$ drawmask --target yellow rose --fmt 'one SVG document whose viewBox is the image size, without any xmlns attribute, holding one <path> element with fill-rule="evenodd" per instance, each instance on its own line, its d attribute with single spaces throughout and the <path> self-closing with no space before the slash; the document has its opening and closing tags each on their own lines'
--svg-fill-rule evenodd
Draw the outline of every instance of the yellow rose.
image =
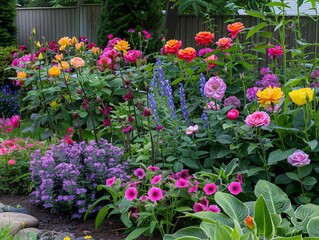
<svg viewBox="0 0 319 240">
<path fill-rule="evenodd" d="M 130 46 L 128 42 L 124 40 L 119 40 L 121 41 L 117 41 L 116 45 L 114 45 L 114 49 L 118 51 L 122 51 L 124 55 L 125 53 L 126 55 L 127 50 L 130 49 Z"/>
<path fill-rule="evenodd" d="M 38 55 L 38 59 L 41 60 L 43 59 L 43 54 L 41 53 Z"/>
<path fill-rule="evenodd" d="M 92 47 L 92 53 L 96 55 L 98 55 L 100 53 L 100 49 L 97 47 Z"/>
<path fill-rule="evenodd" d="M 83 59 L 79 57 L 75 57 L 70 60 L 70 64 L 75 68 L 78 68 L 84 66 L 85 63 Z"/>
<path fill-rule="evenodd" d="M 298 105 L 303 105 L 307 103 L 308 102 L 312 101 L 314 96 L 314 89 L 306 88 L 302 88 L 300 89 L 291 91 L 289 94 L 290 97 L 293 102 Z"/>
<path fill-rule="evenodd" d="M 71 44 L 71 39 L 68 37 L 64 37 L 62 38 L 58 41 L 58 44 L 61 46 L 67 46 Z"/>
<path fill-rule="evenodd" d="M 61 73 L 60 69 L 56 66 L 54 66 L 48 70 L 48 73 L 50 77 L 55 77 L 60 75 Z"/>
<path fill-rule="evenodd" d="M 62 239 L 64 240 L 72 240 L 67 236 Z"/>
<path fill-rule="evenodd" d="M 57 102 L 55 100 L 51 102 L 50 105 L 51 108 L 56 109 L 58 106 Z"/>
<path fill-rule="evenodd" d="M 270 87 L 265 88 L 263 91 L 259 90 L 258 91 L 256 95 L 257 95 L 259 103 L 261 107 L 267 107 L 269 106 L 278 104 L 280 101 L 280 99 L 284 97 L 284 93 L 281 90 L 281 88 L 269 86 Z"/>
<path fill-rule="evenodd" d="M 41 47 L 41 43 L 38 41 L 37 40 L 36 45 L 38 48 Z"/>
<path fill-rule="evenodd" d="M 81 43 L 76 43 L 76 44 L 75 47 L 76 45 L 76 50 L 78 50 L 79 51 L 84 49 L 84 42 L 79 42 Z"/>
<path fill-rule="evenodd" d="M 61 61 L 58 65 L 58 68 L 61 69 L 65 70 L 69 68 L 70 68 L 70 67 L 69 63 L 65 61 Z"/>
<path fill-rule="evenodd" d="M 24 72 L 18 72 L 17 75 L 17 79 L 26 78 L 27 76 L 28 75 Z"/>
</svg>

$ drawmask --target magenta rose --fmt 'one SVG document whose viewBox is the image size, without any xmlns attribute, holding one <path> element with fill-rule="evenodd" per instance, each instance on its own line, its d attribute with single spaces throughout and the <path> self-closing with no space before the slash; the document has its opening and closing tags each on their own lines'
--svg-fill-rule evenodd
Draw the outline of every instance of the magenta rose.
<svg viewBox="0 0 319 240">
<path fill-rule="evenodd" d="M 288 163 L 295 167 L 301 167 L 310 164 L 310 162 L 309 155 L 304 152 L 301 150 L 296 150 L 293 154 L 288 157 Z"/>
<path fill-rule="evenodd" d="M 272 48 L 268 48 L 268 55 L 270 58 L 274 58 L 279 57 L 283 55 L 283 51 L 282 46 L 278 45 L 276 47 Z"/>
<path fill-rule="evenodd" d="M 204 87 L 204 92 L 207 97 L 212 98 L 213 98 L 220 101 L 224 96 L 226 89 L 226 85 L 223 80 L 218 76 L 214 76 L 216 77 L 211 77 L 206 83 Z"/>
<path fill-rule="evenodd" d="M 270 116 L 265 112 L 259 111 L 257 111 L 247 116 L 245 120 L 245 123 L 250 127 L 268 126 L 270 123 Z"/>
</svg>

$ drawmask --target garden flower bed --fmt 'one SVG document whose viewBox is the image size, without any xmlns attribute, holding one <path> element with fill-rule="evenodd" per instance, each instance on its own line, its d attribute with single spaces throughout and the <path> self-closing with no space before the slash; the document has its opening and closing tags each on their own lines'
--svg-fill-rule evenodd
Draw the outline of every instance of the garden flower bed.
<svg viewBox="0 0 319 240">
<path fill-rule="evenodd" d="M 18 73 L 12 80 L 21 87 L 20 108 L 25 117 L 22 121 L 17 115 L 1 120 L 1 171 L 12 178 L 7 184 L 8 189 L 22 179 L 26 183 L 20 186 L 21 191 L 29 189 L 31 203 L 55 214 L 66 215 L 71 219 L 95 218 L 95 227 L 103 225 L 106 218 L 118 216 L 127 235 L 125 239 L 137 239 L 142 236 L 171 239 L 318 239 L 318 161 L 318 105 L 317 82 L 319 78 L 317 43 L 307 43 L 301 37 L 301 26 L 297 24 L 294 30 L 298 39 L 295 48 L 285 45 L 285 30 L 299 19 L 269 18 L 255 11 L 246 11 L 249 15 L 261 19 L 257 26 L 245 26 L 239 21 L 229 22 L 227 35 L 217 38 L 213 31 L 203 31 L 194 35 L 198 50 L 175 39 L 162 39 L 163 46 L 158 53 L 145 54 L 152 34 L 145 30 L 138 33 L 129 28 L 127 40 L 108 35 L 108 45 L 103 48 L 91 43 L 84 37 L 63 37 L 57 42 L 41 42 L 33 38 L 34 45 L 29 53 L 18 52 L 10 67 Z M 34 148 L 15 146 L 17 136 L 37 134 L 44 141 L 31 143 Z M 260 43 L 250 43 L 250 37 L 260 34 Z M 284 3 L 270 3 L 269 7 L 285 8 Z M 306 49 L 313 46 L 314 52 L 308 53 Z"/>
</svg>

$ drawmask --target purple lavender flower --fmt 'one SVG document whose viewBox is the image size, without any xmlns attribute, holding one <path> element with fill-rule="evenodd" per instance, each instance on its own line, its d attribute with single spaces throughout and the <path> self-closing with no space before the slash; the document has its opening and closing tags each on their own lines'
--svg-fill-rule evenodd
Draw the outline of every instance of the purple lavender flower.
<svg viewBox="0 0 319 240">
<path fill-rule="evenodd" d="M 187 124 L 187 126 L 190 126 L 191 124 L 189 116 L 189 111 L 188 113 L 187 106 L 186 97 L 183 85 L 182 83 L 179 83 L 180 87 L 180 100 L 182 113 L 185 120 Z"/>
<path fill-rule="evenodd" d="M 206 81 L 205 77 L 201 72 L 199 81 L 200 83 L 200 92 L 202 97 L 206 100 L 207 100 L 207 98 L 204 92 L 204 88 L 206 83 Z"/>
<path fill-rule="evenodd" d="M 208 115 L 206 111 L 204 111 L 201 116 L 202 121 L 203 121 L 205 129 L 206 128 L 208 128 L 209 124 L 208 119 L 209 121 Z"/>
</svg>

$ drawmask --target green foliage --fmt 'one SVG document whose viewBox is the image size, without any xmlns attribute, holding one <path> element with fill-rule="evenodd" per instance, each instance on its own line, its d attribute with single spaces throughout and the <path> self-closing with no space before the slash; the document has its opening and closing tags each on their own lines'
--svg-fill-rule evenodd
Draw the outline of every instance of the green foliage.
<svg viewBox="0 0 319 240">
<path fill-rule="evenodd" d="M 14 24 L 16 12 L 15 7 L 16 1 L 14 0 L 10 0 L 6 1 L 1 1 L 0 4 L 0 40 L 1 38 L 0 46 L 10 46 L 16 44 L 16 27 Z"/>
<path fill-rule="evenodd" d="M 5 70 L 6 68 L 10 66 L 13 59 L 12 54 L 17 51 L 17 48 L 13 46 L 10 46 L 6 47 L 0 47 L 0 84 L 7 84 L 11 82 L 11 80 L 9 80 L 9 77 L 13 77 L 17 75 L 13 69 L 9 70 Z M 0 30 L 1 32 L 2 30 L 2 29 Z M 0 21 L 1 23 L 1 19 Z"/>
<path fill-rule="evenodd" d="M 163 15 L 161 7 L 161 0 L 138 0 L 134 1 L 122 0 L 117 1 L 107 0 L 102 0 L 102 10 L 101 19 L 98 32 L 98 44 L 104 46 L 106 45 L 107 41 L 107 37 L 110 33 L 117 37 L 124 38 L 128 38 L 128 33 L 127 31 L 131 28 L 135 29 L 136 32 L 141 31 L 145 29 L 151 34 L 154 41 L 152 46 L 150 46 L 149 51 L 158 51 L 159 47 L 159 32 L 163 19 Z"/>
<path fill-rule="evenodd" d="M 199 239 L 197 234 L 201 234 L 200 239 L 208 239 L 212 240 L 227 239 L 233 239 L 237 240 L 244 239 L 278 239 L 287 240 L 318 239 L 318 215 L 319 206 L 308 204 L 299 207 L 294 211 L 291 207 L 289 212 L 286 207 L 281 207 L 277 208 L 276 206 L 287 205 L 291 206 L 289 201 L 284 204 L 282 198 L 286 194 L 272 183 L 260 179 L 255 190 L 255 195 L 260 197 L 254 203 L 254 210 L 249 214 L 254 216 L 250 226 L 247 220 L 238 222 L 236 217 L 239 213 L 234 215 L 234 211 L 222 207 L 225 212 L 227 221 L 222 221 L 215 217 L 206 215 L 194 214 L 185 213 L 187 217 L 195 217 L 204 221 L 198 226 L 193 226 L 182 229 L 173 234 L 166 234 L 164 237 L 165 240 L 178 239 Z M 248 203 L 243 203 L 238 200 L 236 202 L 230 194 L 228 198 L 223 198 L 223 201 L 218 200 L 217 203 L 220 204 L 232 206 L 232 209 L 241 208 L 242 203 L 248 205 Z M 216 194 L 225 195 L 229 194 L 216 192 Z M 273 209 L 278 209 L 277 213 L 273 213 Z M 273 197 L 269 198 L 270 194 Z M 243 224 L 245 222 L 246 226 Z"/>
</svg>

